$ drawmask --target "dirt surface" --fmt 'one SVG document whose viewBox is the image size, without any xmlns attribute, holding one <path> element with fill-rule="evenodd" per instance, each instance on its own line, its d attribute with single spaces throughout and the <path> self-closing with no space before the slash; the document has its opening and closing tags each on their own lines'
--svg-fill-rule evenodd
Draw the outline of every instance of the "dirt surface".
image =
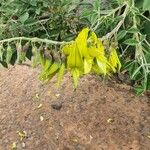
<svg viewBox="0 0 150 150">
<path fill-rule="evenodd" d="M 131 87 L 126 85 L 117 83 L 113 81 L 105 83 L 92 75 L 81 78 L 78 89 L 74 91 L 70 77 L 67 74 L 64 79 L 62 87 L 59 89 L 55 88 L 55 79 L 45 86 L 38 79 L 38 75 L 39 69 L 33 69 L 29 66 L 15 66 L 8 69 L 1 69 L 0 72 L 0 150 L 9 150 L 13 147 L 17 147 L 17 150 L 94 150 L 150 150 L 150 113 L 149 98 L 145 96 L 137 97 L 131 91 Z"/>
</svg>

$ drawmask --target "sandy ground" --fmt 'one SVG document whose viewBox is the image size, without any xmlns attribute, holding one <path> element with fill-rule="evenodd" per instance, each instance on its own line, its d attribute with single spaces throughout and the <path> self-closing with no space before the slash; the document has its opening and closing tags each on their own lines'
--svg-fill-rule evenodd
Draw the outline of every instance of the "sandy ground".
<svg viewBox="0 0 150 150">
<path fill-rule="evenodd" d="M 66 75 L 65 76 L 62 87 L 58 90 L 55 86 L 55 78 L 50 83 L 45 85 L 38 80 L 39 69 L 33 69 L 29 66 L 20 66 L 16 65 L 16 66 L 0 70 L 0 150 L 9 150 L 13 148 L 19 150 L 96 150 L 150 150 L 150 102 L 147 96 L 136 97 L 132 91 L 130 86 L 113 81 L 104 83 L 98 77 L 90 76 L 83 77 L 80 81 L 78 89 L 74 92 L 70 76 Z"/>
</svg>

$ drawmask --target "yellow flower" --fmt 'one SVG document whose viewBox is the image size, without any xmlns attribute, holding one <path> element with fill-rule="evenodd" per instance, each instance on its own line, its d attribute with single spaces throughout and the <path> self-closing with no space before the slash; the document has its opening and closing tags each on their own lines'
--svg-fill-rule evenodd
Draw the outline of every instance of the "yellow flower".
<svg viewBox="0 0 150 150">
<path fill-rule="evenodd" d="M 100 55 L 104 55 L 104 45 L 103 47 L 101 40 L 100 42 L 100 38 L 99 40 L 94 32 L 93 31 L 90 35 L 90 37 L 88 39 L 88 51 L 91 57 L 95 57 Z"/>
<path fill-rule="evenodd" d="M 97 73 L 95 74 L 109 75 L 113 72 L 116 72 L 120 70 L 121 66 L 116 50 L 114 48 L 110 47 L 110 52 L 109 57 L 106 57 L 105 49 L 101 40 L 97 38 L 97 36 L 94 32 L 90 32 L 89 28 L 84 28 L 78 35 L 76 39 L 70 44 L 64 45 L 62 48 L 62 52 L 66 55 L 67 61 L 67 67 L 70 71 L 72 75 L 74 83 L 75 89 L 77 86 L 79 77 L 83 74 L 86 74 L 92 72 L 90 71 Z"/>
<path fill-rule="evenodd" d="M 109 58 L 108 62 L 109 60 L 110 65 L 108 70 L 110 71 L 111 69 L 115 74 L 118 70 L 119 72 L 121 68 L 121 64 L 116 51 L 115 49 L 111 47 L 110 50 L 111 51 L 108 60 Z"/>
<path fill-rule="evenodd" d="M 81 56 L 85 58 L 89 58 L 90 57 L 87 49 L 87 41 L 89 30 L 89 28 L 84 28 L 79 34 L 75 40 L 75 41 L 77 45 L 77 47 L 81 53 Z"/>
</svg>

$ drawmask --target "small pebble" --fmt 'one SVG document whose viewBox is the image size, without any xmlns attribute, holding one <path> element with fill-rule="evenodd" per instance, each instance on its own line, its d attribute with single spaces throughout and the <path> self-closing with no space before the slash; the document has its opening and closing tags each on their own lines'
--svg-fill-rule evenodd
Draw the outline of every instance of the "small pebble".
<svg viewBox="0 0 150 150">
<path fill-rule="evenodd" d="M 58 97 L 61 95 L 59 94 L 54 95 L 57 97 Z"/>
<path fill-rule="evenodd" d="M 40 116 L 40 121 L 43 121 L 44 120 L 43 116 Z"/>
<path fill-rule="evenodd" d="M 113 123 L 115 121 L 111 118 L 110 118 L 106 121 L 109 123 Z"/>
<path fill-rule="evenodd" d="M 39 104 L 38 108 L 41 108 L 42 106 L 42 104 Z"/>
<path fill-rule="evenodd" d="M 52 104 L 51 103 L 51 107 L 56 110 L 60 110 L 62 107 L 62 103 L 60 102 L 56 102 Z"/>
<path fill-rule="evenodd" d="M 23 141 L 22 146 L 24 149 L 25 147 L 25 143 Z"/>
</svg>

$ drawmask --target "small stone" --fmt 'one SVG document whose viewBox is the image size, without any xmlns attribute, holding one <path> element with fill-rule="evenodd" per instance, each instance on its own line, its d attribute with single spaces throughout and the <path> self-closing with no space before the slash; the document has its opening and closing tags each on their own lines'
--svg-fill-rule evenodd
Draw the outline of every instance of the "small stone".
<svg viewBox="0 0 150 150">
<path fill-rule="evenodd" d="M 44 119 L 44 117 L 42 116 L 40 116 L 40 121 L 43 121 Z"/>
<path fill-rule="evenodd" d="M 51 107 L 56 110 L 60 110 L 62 107 L 62 103 L 60 102 L 56 102 L 52 104 L 51 103 Z"/>
<path fill-rule="evenodd" d="M 111 118 L 110 118 L 106 121 L 109 123 L 113 123 L 115 121 Z"/>
<path fill-rule="evenodd" d="M 22 148 L 26 148 L 24 147 L 26 146 L 24 142 L 22 144 Z"/>
<path fill-rule="evenodd" d="M 34 96 L 38 99 L 39 99 L 39 95 L 38 93 Z"/>
<path fill-rule="evenodd" d="M 42 107 L 42 104 L 39 104 L 38 107 L 38 109 Z"/>
<path fill-rule="evenodd" d="M 17 148 L 17 143 L 15 142 L 13 142 L 11 148 L 13 149 L 11 150 L 16 150 Z"/>
<path fill-rule="evenodd" d="M 57 97 L 58 97 L 61 95 L 59 94 L 54 95 Z"/>
</svg>

